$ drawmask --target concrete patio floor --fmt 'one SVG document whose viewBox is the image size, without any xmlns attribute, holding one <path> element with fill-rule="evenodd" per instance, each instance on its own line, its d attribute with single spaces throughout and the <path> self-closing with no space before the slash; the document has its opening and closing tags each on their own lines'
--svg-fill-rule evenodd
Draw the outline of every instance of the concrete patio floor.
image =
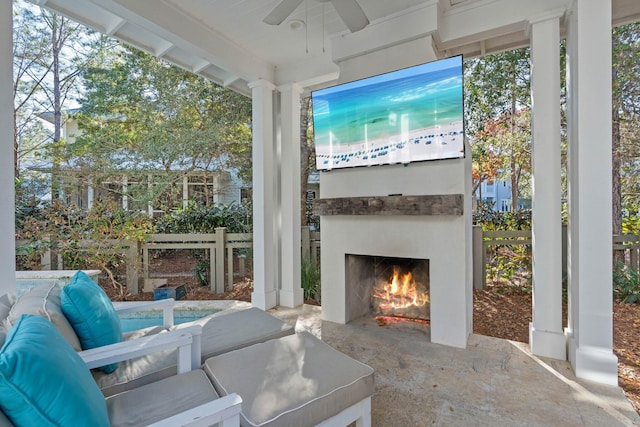
<svg viewBox="0 0 640 427">
<path fill-rule="evenodd" d="M 467 349 L 458 349 L 431 343 L 428 326 L 406 322 L 381 325 L 373 318 L 361 318 L 344 325 L 322 321 L 320 307 L 305 305 L 294 309 L 278 307 L 268 312 L 294 325 L 297 331 L 307 330 L 342 352 L 371 366 L 375 371 L 376 391 L 372 401 L 372 425 L 378 427 L 435 426 L 615 426 L 640 425 L 640 418 L 619 387 L 606 386 L 575 378 L 568 362 L 532 356 L 526 344 L 478 335 L 471 335 Z"/>
</svg>

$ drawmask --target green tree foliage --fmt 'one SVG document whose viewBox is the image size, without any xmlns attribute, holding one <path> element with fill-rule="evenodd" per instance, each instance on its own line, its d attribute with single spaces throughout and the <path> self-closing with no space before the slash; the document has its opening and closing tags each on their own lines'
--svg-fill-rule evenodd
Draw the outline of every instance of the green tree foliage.
<svg viewBox="0 0 640 427">
<path fill-rule="evenodd" d="M 516 211 L 518 197 L 528 193 L 527 187 L 530 170 L 530 88 L 529 49 L 519 49 L 465 61 L 465 118 L 467 133 L 471 141 L 474 157 L 474 190 L 484 180 L 490 180 L 502 174 L 510 178 L 512 190 L 512 209 Z"/>
<path fill-rule="evenodd" d="M 37 115 L 40 110 L 39 98 L 42 92 L 41 86 L 50 69 L 47 58 L 50 50 L 49 41 L 43 32 L 38 29 L 36 23 L 40 21 L 39 9 L 32 7 L 28 7 L 21 2 L 14 2 L 13 31 L 13 88 L 14 122 L 15 176 L 19 179 L 21 172 L 20 164 L 23 160 L 32 161 L 34 153 L 43 146 L 47 139 L 48 135 Z"/>
<path fill-rule="evenodd" d="M 128 174 L 139 172 L 141 182 L 150 170 L 163 178 L 155 182 L 164 182 L 165 188 L 140 186 L 141 191 L 153 190 L 153 194 L 140 195 L 136 197 L 160 199 L 162 193 L 171 192 L 174 181 L 168 177 L 172 171 L 200 171 L 223 170 L 233 167 L 239 169 L 244 180 L 250 180 L 251 162 L 251 104 L 249 99 L 135 49 L 120 46 L 115 52 L 108 67 L 91 68 L 84 74 L 86 94 L 82 101 L 82 111 L 76 116 L 82 132 L 67 154 L 85 168 L 85 176 L 96 182 L 111 180 L 126 170 Z"/>
<path fill-rule="evenodd" d="M 23 1 L 14 1 L 14 28 L 13 36 L 14 48 L 14 119 L 15 175 L 18 183 L 17 192 L 18 197 L 36 197 L 42 195 L 33 193 L 33 181 L 40 178 L 24 167 L 43 161 L 52 165 L 51 174 L 58 175 L 64 141 L 61 137 L 61 131 L 65 118 L 63 112 L 78 95 L 81 88 L 79 74 L 89 64 L 93 62 L 98 51 L 96 43 L 101 37 L 66 18 Z M 39 117 L 46 112 L 53 127 L 46 129 Z M 52 197 L 58 197 L 57 179 L 52 179 Z"/>
<path fill-rule="evenodd" d="M 613 153 L 613 227 L 614 233 L 631 232 L 639 230 L 633 224 L 638 222 L 638 216 L 640 205 L 640 133 L 640 82 L 637 77 L 640 73 L 640 24 L 635 23 L 614 28 L 612 36 L 613 90 L 612 114 L 613 118 L 613 133 L 612 137 Z"/>
</svg>

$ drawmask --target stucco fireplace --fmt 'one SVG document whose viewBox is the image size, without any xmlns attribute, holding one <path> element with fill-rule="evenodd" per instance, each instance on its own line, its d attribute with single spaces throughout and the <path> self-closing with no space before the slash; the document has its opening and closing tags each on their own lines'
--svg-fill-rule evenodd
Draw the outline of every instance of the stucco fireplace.
<svg viewBox="0 0 640 427">
<path fill-rule="evenodd" d="M 315 210 L 321 214 L 321 242 L 322 318 L 326 320 L 344 324 L 366 314 L 362 303 L 352 304 L 357 293 L 348 277 L 348 264 L 359 257 L 390 258 L 428 261 L 428 287 L 430 330 L 431 342 L 464 348 L 472 329 L 472 306 L 470 155 L 463 159 L 417 163 L 408 166 L 396 165 L 382 167 L 335 170 L 320 174 L 320 199 Z M 402 209 L 397 209 L 399 202 L 409 204 Z"/>
</svg>

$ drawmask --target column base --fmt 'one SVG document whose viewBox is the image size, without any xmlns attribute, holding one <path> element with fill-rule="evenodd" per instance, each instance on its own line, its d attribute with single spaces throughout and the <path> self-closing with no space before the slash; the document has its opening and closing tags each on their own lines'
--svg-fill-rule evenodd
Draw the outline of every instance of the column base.
<svg viewBox="0 0 640 427">
<path fill-rule="evenodd" d="M 609 385 L 618 386 L 618 359 L 611 349 L 606 349 L 601 347 L 589 346 L 579 346 L 570 330 L 565 331 L 568 341 L 568 358 L 577 377 Z"/>
<path fill-rule="evenodd" d="M 537 356 L 547 357 L 560 360 L 566 360 L 566 336 L 561 332 L 555 332 L 543 330 L 536 330 L 536 329 L 531 322 L 529 325 L 529 341 L 531 352 Z"/>
<path fill-rule="evenodd" d="M 252 292 L 251 297 L 251 301 L 252 305 L 263 310 L 267 310 L 272 308 L 277 305 L 277 294 L 275 290 L 267 292 Z"/>
<path fill-rule="evenodd" d="M 304 303 L 304 299 L 303 292 L 302 288 L 297 288 L 292 291 L 290 290 L 279 290 L 279 302 L 281 306 L 292 308 L 296 307 Z"/>
</svg>

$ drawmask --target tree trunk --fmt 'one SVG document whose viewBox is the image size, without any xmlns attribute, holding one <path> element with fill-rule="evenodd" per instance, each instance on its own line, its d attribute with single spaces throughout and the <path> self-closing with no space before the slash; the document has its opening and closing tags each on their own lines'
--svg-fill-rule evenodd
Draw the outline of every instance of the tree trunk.
<svg viewBox="0 0 640 427">
<path fill-rule="evenodd" d="M 59 21 L 57 15 L 52 15 L 52 34 L 51 38 L 52 52 L 53 105 L 54 123 L 51 180 L 51 198 L 52 204 L 61 199 L 61 180 L 60 173 L 61 151 L 60 143 L 61 139 L 62 121 L 62 108 L 60 82 L 60 63 L 61 43 L 58 30 L 63 27 L 62 23 L 58 28 Z M 57 236 L 52 235 L 50 238 L 52 248 L 51 255 L 51 269 L 56 271 L 59 267 L 58 265 Z"/>
<path fill-rule="evenodd" d="M 621 183 L 621 178 L 620 174 L 621 168 L 621 161 L 620 144 L 621 140 L 620 127 L 619 106 L 614 97 L 612 113 L 612 228 L 613 234 L 622 234 L 622 206 Z M 616 67 L 613 67 L 613 80 L 615 81 L 617 77 Z"/>
<path fill-rule="evenodd" d="M 60 47 L 58 20 L 58 16 L 52 15 L 52 37 L 51 41 L 52 47 L 52 59 L 53 65 L 52 69 L 53 89 L 53 105 L 54 124 L 51 179 L 51 195 L 52 201 L 59 200 L 61 195 L 60 172 L 61 146 L 60 148 L 62 124 L 62 113 L 60 81 Z"/>
<path fill-rule="evenodd" d="M 612 230 L 613 234 L 622 234 L 622 205 L 621 182 L 621 156 L 620 147 L 621 141 L 620 124 L 619 103 L 615 95 L 612 101 Z M 613 259 L 614 263 L 619 262 L 624 262 L 624 251 L 613 251 Z M 612 79 L 615 85 L 617 78 L 617 70 L 615 65 L 612 70 Z"/>
<path fill-rule="evenodd" d="M 301 191 L 300 197 L 301 203 L 301 226 L 307 226 L 308 222 L 306 212 L 307 193 L 309 173 L 310 171 L 311 156 L 314 152 L 313 144 L 308 141 L 308 136 L 310 105 L 311 97 L 305 97 L 301 99 L 300 118 L 300 130 L 301 168 L 301 179 L 300 183 Z"/>
<path fill-rule="evenodd" d="M 516 159 L 516 154 L 512 146 L 510 159 L 511 197 L 511 212 L 517 212 L 518 185 L 518 179 Z M 516 126 L 515 122 L 516 108 L 516 94 L 515 89 L 516 85 L 515 80 L 515 69 L 513 72 L 513 77 L 511 93 L 511 103 L 510 126 L 511 135 L 514 141 L 515 140 Z"/>
<path fill-rule="evenodd" d="M 17 120 L 16 110 L 14 108 L 13 113 L 13 132 L 14 139 L 13 143 L 14 149 L 14 183 L 20 179 L 19 151 L 18 133 Z M 22 200 L 22 186 L 16 184 L 16 200 Z"/>
</svg>

